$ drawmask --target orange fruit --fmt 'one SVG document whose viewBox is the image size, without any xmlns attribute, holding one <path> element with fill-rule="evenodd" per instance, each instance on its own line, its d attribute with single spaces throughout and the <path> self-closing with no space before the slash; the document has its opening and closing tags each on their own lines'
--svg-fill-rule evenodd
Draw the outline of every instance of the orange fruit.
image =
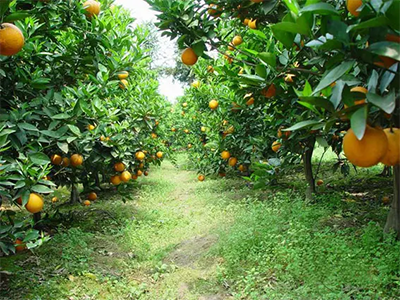
<svg viewBox="0 0 400 300">
<path fill-rule="evenodd" d="M 223 172 L 219 172 L 219 176 L 221 177 L 225 177 L 226 175 L 227 174 Z"/>
<path fill-rule="evenodd" d="M 88 194 L 88 198 L 86 199 L 93 201 L 97 199 L 97 194 L 94 192 L 92 192 Z"/>
<path fill-rule="evenodd" d="M 243 43 L 243 41 L 242 37 L 238 35 L 239 36 L 235 36 L 232 41 L 232 43 L 234 46 L 238 46 Z"/>
<path fill-rule="evenodd" d="M 58 198 L 57 197 L 53 197 L 52 199 L 52 203 L 56 203 L 58 200 Z"/>
<path fill-rule="evenodd" d="M 176 128 L 172 127 L 171 130 L 172 132 L 176 132 Z"/>
<path fill-rule="evenodd" d="M 119 175 L 115 175 L 111 177 L 110 182 L 114 185 L 116 186 L 120 184 L 121 182 L 120 176 Z"/>
<path fill-rule="evenodd" d="M 220 17 L 222 12 L 220 11 L 222 10 L 219 10 L 217 5 L 215 4 L 210 4 L 209 6 L 208 13 L 210 16 L 215 17 Z"/>
<path fill-rule="evenodd" d="M 136 175 L 139 177 L 143 175 L 143 172 L 141 170 L 137 170 Z"/>
<path fill-rule="evenodd" d="M 219 105 L 217 100 L 211 100 L 209 103 L 209 108 L 213 110 L 217 109 L 218 105 Z"/>
<path fill-rule="evenodd" d="M 132 174 L 128 171 L 124 171 L 120 176 L 121 181 L 126 182 L 128 182 L 131 178 L 132 180 Z"/>
<path fill-rule="evenodd" d="M 274 152 L 278 152 L 282 145 L 279 141 L 275 141 L 274 143 L 273 141 L 272 147 L 271 147 Z"/>
<path fill-rule="evenodd" d="M 186 129 L 183 131 L 187 134 L 190 132 L 188 131 L 190 130 Z"/>
<path fill-rule="evenodd" d="M 243 22 L 244 25 L 247 26 L 248 26 L 248 25 L 250 21 L 250 19 L 246 18 L 245 18 Z"/>
<path fill-rule="evenodd" d="M 199 88 L 201 84 L 200 85 L 200 81 L 197 80 L 195 81 L 190 85 L 194 88 Z M 187 102 L 186 105 L 187 107 Z"/>
<path fill-rule="evenodd" d="M 282 131 L 280 130 L 282 129 L 278 129 L 277 136 L 279 138 L 281 138 L 283 135 Z"/>
<path fill-rule="evenodd" d="M 192 144 L 188 144 L 188 149 L 191 149 L 192 148 Z"/>
<path fill-rule="evenodd" d="M 388 140 L 388 147 L 387 151 L 384 156 L 381 160 L 381 162 L 387 166 L 395 166 L 399 164 L 400 162 L 400 129 L 398 128 L 392 128 L 392 130 L 389 128 L 383 130 L 386 135 Z"/>
<path fill-rule="evenodd" d="M 14 244 L 18 246 L 15 246 L 16 253 L 17 252 L 21 252 L 25 250 L 26 248 L 26 246 L 21 239 L 18 238 L 18 240 L 17 238 Z"/>
<path fill-rule="evenodd" d="M 321 179 L 317 181 L 317 186 L 319 186 L 323 185 L 324 181 Z"/>
<path fill-rule="evenodd" d="M 386 135 L 384 131 L 380 129 L 374 128 L 367 126 L 365 133 L 362 139 L 358 140 L 352 129 L 349 129 L 344 137 L 343 142 L 343 149 L 344 153 L 349 161 L 354 165 L 360 167 L 370 167 L 376 165 L 385 155 L 388 149 L 388 140 Z"/>
<path fill-rule="evenodd" d="M 29 212 L 34 214 L 39 212 L 43 209 L 44 203 L 43 198 L 39 195 L 35 193 L 31 193 L 29 197 L 29 199 L 25 207 Z"/>
<path fill-rule="evenodd" d="M 84 206 L 90 206 L 91 204 L 92 203 L 88 200 L 86 200 L 83 202 Z"/>
<path fill-rule="evenodd" d="M 123 162 L 119 162 L 114 165 L 114 170 L 118 172 L 121 172 L 125 170 L 125 166 Z"/>
<path fill-rule="evenodd" d="M 358 17 L 360 13 L 361 12 L 357 11 L 361 6 L 363 4 L 362 0 L 347 0 L 346 3 L 347 9 L 353 16 Z"/>
<path fill-rule="evenodd" d="M 222 159 L 226 160 L 230 158 L 230 156 L 231 156 L 229 151 L 223 151 L 221 154 Z"/>
<path fill-rule="evenodd" d="M 88 125 L 87 128 L 90 132 L 91 131 L 95 129 L 96 127 L 93 125 Z"/>
<path fill-rule="evenodd" d="M 68 167 L 70 164 L 70 159 L 68 157 L 64 157 L 62 162 L 62 166 L 64 167 Z"/>
<path fill-rule="evenodd" d="M 139 177 L 135 174 L 132 175 L 132 180 L 137 180 L 138 178 Z"/>
<path fill-rule="evenodd" d="M 154 139 L 157 138 L 157 134 L 155 133 L 151 133 L 151 137 Z"/>
<path fill-rule="evenodd" d="M 390 198 L 388 196 L 384 196 L 382 199 L 382 203 L 387 204 L 391 203 L 390 202 Z"/>
<path fill-rule="evenodd" d="M 192 48 L 188 48 L 183 51 L 181 57 L 183 65 L 184 64 L 188 66 L 191 66 L 197 63 L 198 57 Z"/>
<path fill-rule="evenodd" d="M 202 126 L 204 127 L 201 127 L 201 132 L 205 132 L 206 131 L 206 127 Z"/>
<path fill-rule="evenodd" d="M 138 159 L 140 161 L 144 160 L 145 158 L 145 153 L 141 151 L 137 151 L 139 152 L 136 152 L 135 156 L 137 160 Z"/>
<path fill-rule="evenodd" d="M 79 154 L 73 154 L 70 159 L 70 162 L 73 167 L 77 167 L 82 165 L 83 163 L 83 156 Z"/>
<path fill-rule="evenodd" d="M 205 176 L 203 175 L 199 175 L 198 178 L 198 180 L 202 182 L 203 181 L 205 180 Z"/>
<path fill-rule="evenodd" d="M 120 80 L 119 88 L 120 87 L 122 89 L 126 89 L 129 85 L 128 81 L 125 79 L 124 79 Z"/>
<path fill-rule="evenodd" d="M 257 20 L 255 19 L 251 19 L 250 21 L 249 19 L 248 26 L 249 28 L 253 29 L 257 29 Z"/>
<path fill-rule="evenodd" d="M 22 31 L 16 26 L 10 23 L 4 23 L 0 25 L 0 55 L 11 56 L 16 54 L 21 51 L 24 45 L 25 41 Z"/>
<path fill-rule="evenodd" d="M 22 205 L 22 197 L 20 197 L 15 201 L 20 205 Z"/>
<path fill-rule="evenodd" d="M 86 11 L 86 15 L 90 18 L 94 16 L 95 15 L 99 15 L 100 11 L 100 3 L 96 1 L 92 0 L 88 0 L 83 4 L 84 8 Z"/>
<path fill-rule="evenodd" d="M 159 151 L 156 153 L 157 158 L 161 159 L 163 156 L 163 152 Z"/>
<path fill-rule="evenodd" d="M 213 73 L 214 72 L 214 68 L 212 66 L 208 66 L 207 69 L 207 70 L 209 73 Z"/>
<path fill-rule="evenodd" d="M 118 77 L 120 80 L 128 78 L 129 74 L 130 73 L 126 71 L 122 71 L 118 73 Z"/>
<path fill-rule="evenodd" d="M 54 165 L 61 165 L 63 161 L 63 159 L 60 155 L 56 154 L 55 154 L 51 156 L 51 163 Z"/>
<path fill-rule="evenodd" d="M 233 157 L 230 157 L 228 161 L 228 164 L 232 167 L 234 167 L 237 163 L 237 158 Z"/>
<path fill-rule="evenodd" d="M 267 98 L 271 98 L 275 96 L 276 94 L 276 88 L 274 84 L 271 84 L 266 91 L 264 88 L 261 92 L 262 95 Z"/>
<path fill-rule="evenodd" d="M 146 170 L 144 173 L 145 176 L 148 176 L 149 174 L 148 170 L 147 172 Z"/>
<path fill-rule="evenodd" d="M 240 166 L 239 164 L 238 170 L 242 172 L 246 172 L 247 170 L 246 166 L 245 166 L 241 164 Z"/>
</svg>

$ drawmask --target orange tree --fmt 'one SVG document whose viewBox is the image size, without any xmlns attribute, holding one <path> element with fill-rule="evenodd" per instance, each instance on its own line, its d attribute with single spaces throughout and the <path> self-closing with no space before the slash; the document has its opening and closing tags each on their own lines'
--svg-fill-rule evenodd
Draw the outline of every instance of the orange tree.
<svg viewBox="0 0 400 300">
<path fill-rule="evenodd" d="M 145 28 L 131 26 L 133 21 L 128 12 L 108 1 L 97 2 L 93 1 L 1 1 L 0 6 L 0 158 L 0 195 L 3 202 L 8 201 L 26 208 L 34 217 L 34 222 L 16 221 L 12 210 L 1 210 L 0 249 L 6 254 L 25 247 L 32 248 L 42 243 L 46 238 L 31 226 L 40 221 L 40 212 L 46 208 L 43 195 L 51 194 L 56 186 L 71 186 L 71 202 L 80 200 L 77 185 L 82 183 L 86 206 L 96 199 L 101 182 L 112 182 L 122 192 L 129 181 L 147 173 L 150 163 L 160 164 L 166 149 L 162 139 L 163 134 L 162 119 L 168 104 L 157 92 L 156 74 L 149 69 L 148 44 L 149 31 Z"/>
<path fill-rule="evenodd" d="M 309 195 L 314 191 L 314 178 L 312 174 L 311 159 L 317 137 L 322 145 L 331 146 L 340 154 L 342 146 L 349 162 L 360 167 L 368 167 L 383 161 L 386 165 L 395 167 L 394 178 L 394 199 L 385 230 L 394 229 L 400 235 L 399 153 L 398 146 L 400 137 L 397 130 L 399 116 L 398 93 L 398 63 L 400 59 L 399 44 L 399 0 L 375 2 L 353 0 L 341 1 L 225 1 L 202 2 L 147 0 L 153 7 L 160 11 L 158 27 L 168 36 L 174 38 L 179 36 L 178 43 L 183 50 L 182 61 L 189 66 L 195 64 L 199 57 L 208 58 L 206 50 L 215 50 L 224 55 L 230 67 L 224 70 L 226 75 L 235 81 L 236 73 L 231 73 L 233 65 L 245 68 L 245 74 L 240 75 L 238 90 L 251 87 L 270 98 L 269 103 L 275 102 L 280 106 L 286 101 L 289 105 L 279 113 L 291 126 L 280 131 L 294 133 L 288 140 L 275 143 L 275 151 L 283 144 L 282 150 L 301 146 Z M 371 127 L 387 127 L 386 132 Z M 342 130 L 348 130 L 342 143 Z"/>
</svg>

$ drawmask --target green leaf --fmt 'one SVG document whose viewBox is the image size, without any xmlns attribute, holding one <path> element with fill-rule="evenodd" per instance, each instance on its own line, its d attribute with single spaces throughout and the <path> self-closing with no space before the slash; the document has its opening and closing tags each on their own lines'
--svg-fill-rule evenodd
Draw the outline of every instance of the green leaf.
<svg viewBox="0 0 400 300">
<path fill-rule="evenodd" d="M 79 128 L 73 125 L 67 125 L 68 127 L 71 131 L 73 133 L 78 136 L 81 136 L 81 132 Z"/>
<path fill-rule="evenodd" d="M 392 42 L 388 42 L 384 41 L 386 42 L 380 42 L 372 44 L 367 50 L 375 54 L 383 56 L 392 58 L 398 61 L 400 61 L 400 48 L 398 43 Z"/>
<path fill-rule="evenodd" d="M 277 2 L 277 0 L 270 0 L 268 1 L 264 1 L 262 5 L 262 8 L 265 15 L 269 14 L 275 6 Z"/>
<path fill-rule="evenodd" d="M 31 15 L 27 12 L 26 12 L 18 11 L 20 12 L 15 12 L 7 16 L 4 20 L 4 22 L 12 22 L 25 19 L 26 18 L 30 16 Z"/>
<path fill-rule="evenodd" d="M 324 15 L 338 15 L 340 14 L 338 10 L 337 10 L 331 5 L 327 3 L 322 2 L 320 3 L 311 4 L 309 5 L 304 7 L 300 10 L 300 14 L 302 14 L 308 12 L 315 14 Z"/>
<path fill-rule="evenodd" d="M 311 104 L 314 106 L 321 107 L 329 111 L 333 112 L 334 110 L 333 104 L 328 100 L 322 97 L 300 97 L 300 99 L 304 102 Z"/>
<path fill-rule="evenodd" d="M 383 93 L 384 93 L 395 77 L 396 76 L 396 72 L 400 64 L 398 63 L 393 65 L 392 65 L 389 70 L 393 72 L 386 71 L 383 75 L 381 79 L 379 88 L 382 94 Z M 374 70 L 373 72 L 374 72 L 378 73 Z M 375 92 L 375 90 L 372 91 Z"/>
<path fill-rule="evenodd" d="M 384 16 L 380 16 L 369 20 L 348 27 L 347 32 L 349 32 L 357 30 L 370 28 L 386 26 L 389 22 L 389 20 Z"/>
<path fill-rule="evenodd" d="M 309 35 L 309 28 L 305 28 L 305 26 L 298 26 L 298 24 L 297 23 L 287 22 L 281 22 L 271 26 L 272 30 L 279 31 L 281 31 L 296 34 L 298 33 L 304 35 Z"/>
<path fill-rule="evenodd" d="M 368 112 L 368 107 L 365 105 L 354 112 L 351 117 L 351 127 L 353 130 L 356 136 L 360 141 L 364 135 L 366 128 Z"/>
<path fill-rule="evenodd" d="M 326 139 L 320 136 L 319 135 L 316 139 L 317 143 L 321 146 L 325 148 L 328 148 L 329 146 L 329 145 Z"/>
<path fill-rule="evenodd" d="M 261 64 L 259 64 L 256 66 L 256 70 L 255 70 L 257 75 L 263 78 L 266 78 L 267 74 L 267 71 L 265 66 Z"/>
<path fill-rule="evenodd" d="M 258 56 L 264 63 L 273 67 L 274 69 L 276 66 L 276 55 L 274 53 L 262 52 L 263 53 L 259 53 Z"/>
<path fill-rule="evenodd" d="M 69 149 L 68 143 L 57 142 L 58 147 L 65 153 L 68 153 Z"/>
<path fill-rule="evenodd" d="M 276 39 L 280 41 L 284 46 L 285 48 L 290 49 L 293 47 L 294 40 L 295 38 L 295 34 L 280 30 L 272 26 L 271 29 Z M 294 25 L 295 25 L 295 23 L 291 23 Z"/>
<path fill-rule="evenodd" d="M 18 127 L 21 129 L 27 130 L 30 131 L 39 131 L 37 127 L 31 124 L 27 123 L 18 123 Z"/>
<path fill-rule="evenodd" d="M 62 113 L 52 116 L 52 119 L 59 120 L 68 119 L 72 117 L 69 114 L 65 113 Z"/>
<path fill-rule="evenodd" d="M 342 95 L 345 85 L 344 81 L 340 80 L 338 80 L 333 88 L 332 93 L 330 100 L 334 107 L 334 109 L 337 109 L 342 99 Z"/>
<path fill-rule="evenodd" d="M 50 160 L 48 156 L 43 153 L 36 153 L 28 155 L 29 159 L 35 164 L 38 165 L 46 165 L 50 163 Z"/>
<path fill-rule="evenodd" d="M 30 189 L 33 191 L 40 194 L 48 194 L 53 193 L 53 190 L 43 185 L 41 185 L 37 184 L 39 185 L 35 185 Z"/>
<path fill-rule="evenodd" d="M 368 92 L 367 95 L 367 101 L 382 109 L 384 111 L 389 114 L 393 113 L 396 103 L 395 91 L 393 90 L 387 95 L 382 97 L 374 93 Z"/>
<path fill-rule="evenodd" d="M 297 1 L 298 0 L 283 0 L 283 1 L 291 12 L 295 15 L 299 15 L 300 6 L 299 5 Z"/>
<path fill-rule="evenodd" d="M 353 66 L 355 62 L 356 61 L 346 61 L 341 64 L 335 68 L 329 71 L 320 82 L 313 94 L 315 95 L 317 93 L 323 89 L 339 79 L 350 70 Z"/>
<path fill-rule="evenodd" d="M 294 131 L 305 128 L 305 127 L 309 127 L 320 123 L 320 121 L 314 120 L 305 120 L 307 121 L 303 121 L 296 124 L 291 127 L 284 129 L 281 130 L 283 131 Z"/>
</svg>

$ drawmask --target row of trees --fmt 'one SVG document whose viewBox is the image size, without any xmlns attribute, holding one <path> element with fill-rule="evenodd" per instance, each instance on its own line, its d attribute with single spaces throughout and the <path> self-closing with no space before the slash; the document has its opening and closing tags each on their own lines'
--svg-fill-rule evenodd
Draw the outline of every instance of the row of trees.
<svg viewBox="0 0 400 300">
<path fill-rule="evenodd" d="M 279 169 L 277 167 L 302 160 L 307 186 L 307 198 L 312 198 L 316 184 L 311 161 L 316 143 L 326 148 L 331 147 L 338 155 L 338 162 L 335 167 L 341 167 L 346 172 L 346 161 L 358 167 L 370 167 L 382 162 L 394 169 L 394 198 L 385 231 L 394 230 L 400 235 L 400 157 L 399 146 L 400 142 L 399 69 L 400 53 L 399 16 L 400 0 L 368 1 L 351 0 L 345 1 L 274 1 L 205 1 L 184 1 L 148 0 L 149 5 L 160 12 L 158 26 L 165 35 L 178 40 L 182 53 L 182 62 L 191 67 L 198 81 L 186 94 L 180 105 L 183 109 L 178 127 L 189 130 L 187 146 L 197 159 L 200 173 L 223 173 L 227 166 L 240 166 L 241 171 L 246 171 L 251 163 L 256 171 L 252 178 L 271 179 Z M 216 53 L 221 57 L 217 61 L 209 58 Z M 259 160 L 269 161 L 267 165 L 253 163 Z"/>
<path fill-rule="evenodd" d="M 149 52 L 152 44 L 149 40 L 150 32 L 146 27 L 133 26 L 133 20 L 127 11 L 107 0 L 99 2 L 91 0 L 86 2 L 53 0 L 49 1 L 0 1 L 0 14 L 2 22 L 0 26 L 0 192 L 2 202 L 23 207 L 35 216 L 33 220 L 17 221 L 13 209 L 2 210 L 0 214 L 0 248 L 6 255 L 26 247 L 33 248 L 41 244 L 46 238 L 37 229 L 40 225 L 40 212 L 52 210 L 43 196 L 52 194 L 55 188 L 65 186 L 71 189 L 71 203 L 83 202 L 87 205 L 97 197 L 103 183 L 113 183 L 122 194 L 127 184 L 142 175 L 147 175 L 150 164 L 160 164 L 167 149 L 163 137 L 165 130 L 163 120 L 170 106 L 158 93 L 157 74 L 149 68 L 150 61 Z M 80 185 L 83 189 L 82 194 L 77 190 Z"/>
</svg>

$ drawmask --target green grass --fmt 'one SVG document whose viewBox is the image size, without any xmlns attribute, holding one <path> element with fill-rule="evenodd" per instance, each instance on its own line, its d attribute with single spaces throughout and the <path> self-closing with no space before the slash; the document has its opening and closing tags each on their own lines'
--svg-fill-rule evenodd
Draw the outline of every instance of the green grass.
<svg viewBox="0 0 400 300">
<path fill-rule="evenodd" d="M 256 191 L 249 188 L 243 180 L 234 178 L 216 179 L 209 178 L 203 183 L 197 182 L 195 173 L 187 170 L 188 163 L 183 155 L 177 158 L 178 169 L 168 162 L 153 170 L 148 178 L 140 180 L 139 189 L 132 188 L 132 200 L 125 203 L 111 190 L 100 195 L 100 199 L 88 208 L 80 206 L 60 206 L 62 213 L 66 214 L 65 223 L 57 227 L 51 240 L 32 254 L 28 253 L 0 258 L 1 269 L 11 273 L 2 277 L 3 282 L 0 299 L 58 300 L 65 299 L 136 299 L 143 300 L 166 299 L 394 299 L 400 298 L 400 243 L 381 233 L 389 207 L 381 205 L 381 197 L 391 193 L 391 179 L 378 176 L 383 167 L 351 172 L 347 178 L 331 170 L 332 158 L 330 153 L 322 164 L 320 176 L 326 183 L 319 188 L 315 203 L 304 202 L 304 181 L 301 172 L 293 172 L 280 180 L 284 184 L 270 190 Z M 58 194 L 64 201 L 67 197 L 64 189 Z"/>
</svg>

